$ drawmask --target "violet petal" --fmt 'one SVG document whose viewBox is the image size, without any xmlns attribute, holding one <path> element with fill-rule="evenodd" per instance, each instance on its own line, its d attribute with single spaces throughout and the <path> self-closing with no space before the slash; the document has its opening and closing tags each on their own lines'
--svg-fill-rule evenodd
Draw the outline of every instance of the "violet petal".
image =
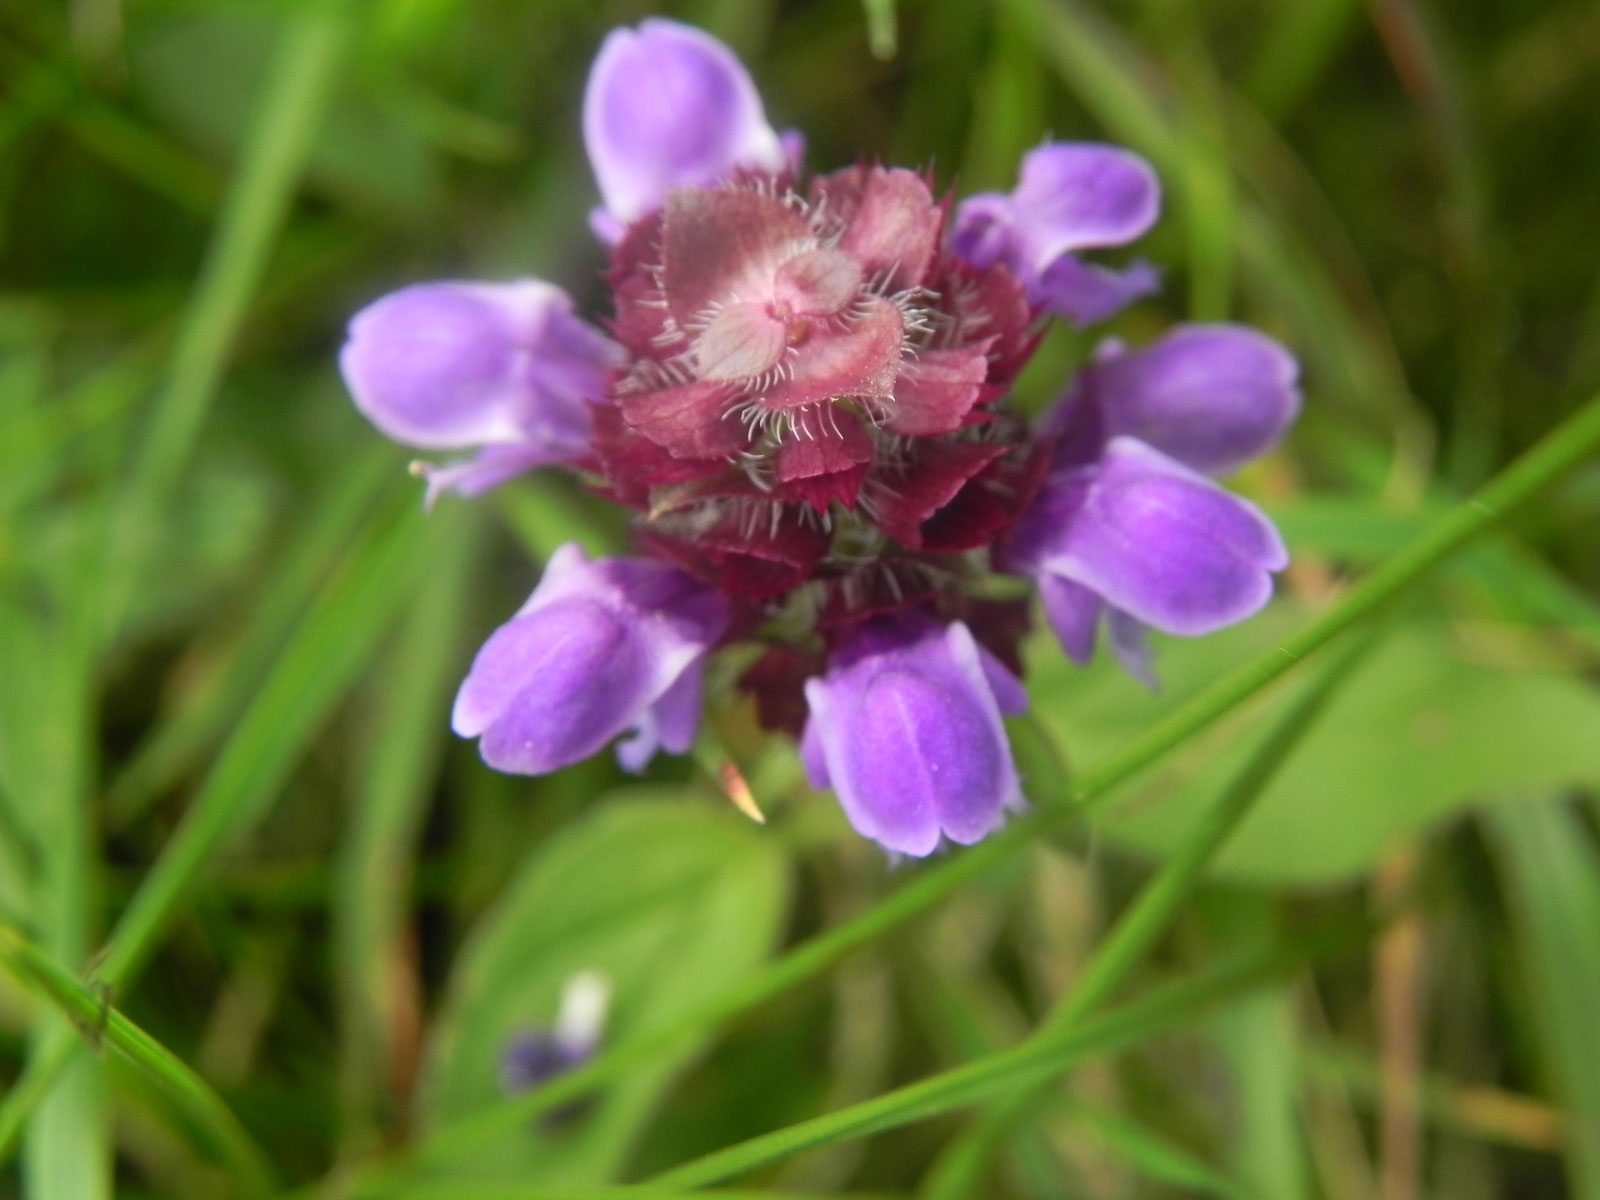
<svg viewBox="0 0 1600 1200">
<path fill-rule="evenodd" d="M 671 188 L 712 186 L 741 166 L 778 172 L 787 164 L 785 146 L 766 120 L 760 98 L 745 68 L 725 45 L 697 29 L 664 19 L 646 19 L 636 30 L 623 28 L 608 34 L 592 67 L 584 96 L 583 136 L 607 212 L 615 223 L 595 222 L 602 237 L 660 207 Z"/>
<path fill-rule="evenodd" d="M 536 279 L 505 284 L 433 283 L 414 285 L 384 296 L 355 315 L 339 360 L 357 407 L 384 433 L 403 444 L 432 450 L 535 441 L 580 454 L 588 441 L 588 402 L 599 399 L 616 351 L 608 339 L 573 314 L 572 300 L 560 289 Z"/>
<path fill-rule="evenodd" d="M 1172 634 L 1194 635 L 1210 632 L 1248 617 L 1265 605 L 1272 593 L 1270 573 L 1287 565 L 1287 553 L 1274 527 L 1257 508 L 1171 458 L 1129 437 L 1112 438 L 1100 463 L 1090 470 L 1064 474 L 1044 490 L 1069 497 L 1068 513 L 1037 553 L 1036 568 L 1078 583 L 1141 622 Z"/>
<path fill-rule="evenodd" d="M 674 750 L 688 748 L 698 716 L 699 676 L 704 656 L 727 625 L 726 602 L 674 568 L 649 560 L 604 559 L 591 563 L 570 543 L 552 556 L 543 579 L 523 609 L 485 642 L 458 694 L 451 723 L 460 736 L 481 736 L 480 749 L 489 765 L 516 774 L 543 774 L 584 758 L 631 729 L 640 735 L 621 752 L 627 767 L 641 770 L 659 742 Z"/>
<path fill-rule="evenodd" d="M 1152 651 L 1149 644 L 1147 627 L 1128 614 L 1111 608 L 1107 615 L 1108 638 L 1114 656 L 1125 671 L 1153 691 L 1159 689 L 1159 682 L 1154 673 Z"/>
<path fill-rule="evenodd" d="M 1141 258 L 1121 270 L 1086 263 L 1069 254 L 1062 254 L 1030 282 L 1028 290 L 1030 300 L 1042 308 L 1066 317 L 1080 327 L 1107 320 L 1135 301 L 1156 293 L 1161 287 L 1161 272 Z"/>
<path fill-rule="evenodd" d="M 808 681 L 805 689 L 810 710 L 811 757 L 822 760 L 808 767 L 813 779 L 826 774 L 856 830 L 892 851 L 920 857 L 931 853 L 943 838 L 970 845 L 997 827 L 1006 808 L 1020 804 L 1020 792 L 996 697 L 971 631 L 958 622 L 942 630 L 925 618 L 910 615 L 870 622 L 843 638 L 824 677 Z M 1008 705 L 1017 698 L 1006 688 Z"/>
<path fill-rule="evenodd" d="M 1017 216 L 1017 227 L 1030 252 L 1029 261 L 1040 272 L 1061 254 L 1085 249 L 1121 246 L 1141 237 L 1156 222 L 1160 207 L 1160 186 L 1154 171 L 1142 157 L 1120 147 L 1102 143 L 1060 142 L 1039 146 L 1024 156 L 1018 185 L 1011 197 Z"/>
<path fill-rule="evenodd" d="M 1060 576 L 1046 573 L 1039 576 L 1038 583 L 1041 600 L 1049 623 L 1064 651 L 1072 661 L 1082 667 L 1092 660 L 1099 619 L 1105 605 L 1097 594 L 1085 587 Z"/>
<path fill-rule="evenodd" d="M 1216 474 L 1228 472 L 1273 446 L 1299 412 L 1296 360 L 1277 342 L 1247 327 L 1223 324 L 1183 325 L 1147 347 L 1101 359 L 1085 372 L 1108 434 L 1129 434 L 1200 471 Z"/>
</svg>

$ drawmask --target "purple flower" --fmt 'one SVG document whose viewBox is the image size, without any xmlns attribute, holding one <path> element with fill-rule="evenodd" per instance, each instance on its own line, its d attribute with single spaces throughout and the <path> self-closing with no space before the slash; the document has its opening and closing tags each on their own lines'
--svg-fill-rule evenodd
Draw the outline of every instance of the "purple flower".
<svg viewBox="0 0 1600 1200">
<path fill-rule="evenodd" d="M 666 19 L 647 19 L 635 30 L 621 27 L 608 35 L 590 72 L 584 100 L 583 127 L 585 145 L 605 204 L 590 217 L 596 233 L 606 242 L 618 241 L 625 226 L 661 207 L 670 188 L 709 188 L 742 167 L 775 173 L 787 165 L 788 148 L 766 121 L 761 99 L 744 67 L 725 45 L 698 30 Z"/>
<path fill-rule="evenodd" d="M 1119 434 L 1134 437 L 1201 472 L 1224 475 L 1274 446 L 1299 412 L 1298 364 L 1280 344 L 1248 327 L 1224 324 L 1184 324 L 1145 348 L 1130 350 L 1116 342 L 1108 342 L 1045 421 L 1043 433 L 1061 438 L 1058 461 L 1088 460 L 1098 454 L 1106 439 Z"/>
<path fill-rule="evenodd" d="M 648 559 L 603 559 L 590 563 L 576 545 L 567 544 L 552 556 L 538 587 L 517 615 L 493 634 L 479 652 L 456 698 L 452 724 L 459 736 L 480 738 L 480 752 L 490 767 L 516 774 L 543 774 L 590 756 L 620 734 L 633 732 L 618 748 L 618 758 L 629 771 L 641 771 L 659 747 L 681 754 L 692 744 L 699 718 L 704 657 L 728 626 L 727 602 L 673 567 Z"/>
<path fill-rule="evenodd" d="M 1254 505 L 1236 497 L 1175 459 L 1134 438 L 1113 437 L 1097 461 L 1056 473 L 1015 529 L 1011 549 L 1011 566 L 1037 579 L 1047 615 L 1065 650 L 1075 661 L 1086 662 L 1092 650 L 1095 624 L 1103 610 L 1171 634 L 1201 635 L 1243 620 L 1264 606 L 1272 594 L 1271 574 L 1287 565 L 1287 553 L 1274 527 Z M 1147 676 L 1135 629 L 1113 625 L 1115 643 L 1136 675 Z"/>
<path fill-rule="evenodd" d="M 568 980 L 563 990 L 559 1010 L 553 1025 L 528 1028 L 516 1036 L 505 1049 L 500 1062 L 500 1079 L 503 1090 L 510 1095 L 522 1094 L 572 1070 L 592 1058 L 600 1046 L 611 995 L 610 981 L 598 971 L 583 971 Z M 582 1111 L 582 1102 L 546 1113 L 543 1124 L 550 1126 L 562 1124 Z"/>
<path fill-rule="evenodd" d="M 774 132 L 750 77 L 727 47 L 694 28 L 654 18 L 607 36 L 587 80 L 582 132 L 601 195 L 590 224 L 607 249 L 606 336 L 578 318 L 565 294 L 545 283 L 420 285 L 385 298 L 355 317 L 341 363 L 359 407 L 387 434 L 410 445 L 476 454 L 429 470 L 429 491 L 479 492 L 535 465 L 575 465 L 600 495 L 631 510 L 638 558 L 589 561 L 571 545 L 557 552 L 528 604 L 484 644 L 458 694 L 453 723 L 497 769 L 537 775 L 580 760 L 618 738 L 622 765 L 640 771 L 658 748 L 687 751 L 697 728 L 705 661 L 732 627 L 764 644 L 740 682 L 769 728 L 798 735 L 809 778 L 836 791 L 853 827 L 894 852 L 924 857 L 946 841 L 969 845 L 994 830 L 1022 796 L 1001 718 L 1027 705 L 1013 664 L 1029 621 L 1026 601 L 992 588 L 994 570 L 1031 577 L 1066 653 L 1086 662 L 1103 624 L 1119 660 L 1149 681 L 1148 628 L 1193 636 L 1239 621 L 1267 603 L 1285 548 L 1263 515 L 1210 480 L 1273 446 L 1300 406 L 1294 359 L 1269 339 L 1236 325 L 1188 325 L 1138 350 L 1107 342 L 1045 422 L 1032 426 L 1009 400 L 1053 313 L 1083 325 L 1109 317 L 1159 283 L 1146 262 L 1114 270 L 1081 257 L 1139 239 L 1159 216 L 1160 188 L 1147 162 L 1122 148 L 1090 143 L 1047 143 L 1026 154 L 1014 191 L 970 196 L 951 215 L 931 172 L 867 163 L 808 175 L 797 135 Z M 565 1048 L 534 1034 L 512 1059 L 530 1079 L 565 1062 Z"/>
<path fill-rule="evenodd" d="M 953 242 L 956 252 L 978 269 L 1001 263 L 1023 282 L 1033 303 L 1083 326 L 1106 319 L 1130 303 L 1154 292 L 1159 285 L 1159 273 L 1141 260 L 1121 272 L 1087 264 L 1075 257 L 1077 251 L 1122 246 L 1142 236 L 1156 221 L 1160 205 L 1159 181 L 1141 157 L 1118 147 L 1092 143 L 1048 143 L 1026 154 L 1018 185 L 1010 194 L 981 193 L 964 200 L 957 210 Z"/>
<path fill-rule="evenodd" d="M 574 314 L 571 299 L 554 285 L 530 279 L 502 285 L 447 282 L 414 285 L 382 297 L 355 315 L 340 357 L 341 369 L 358 408 L 385 434 L 404 445 L 437 450 L 480 448 L 475 457 L 440 468 L 427 468 L 430 501 L 441 489 L 472 496 L 537 465 L 581 462 L 590 452 L 590 405 L 604 396 L 606 376 L 618 356 L 612 342 Z"/>
<path fill-rule="evenodd" d="M 1256 509 L 1197 473 L 1229 471 L 1274 446 L 1300 409 L 1296 361 L 1275 341 L 1241 325 L 1184 325 L 1139 351 L 1109 340 L 1042 424 L 1042 435 L 1055 439 L 1052 474 L 1014 531 L 1008 553 L 1010 568 L 1035 577 L 1048 620 L 1069 657 L 1082 664 L 1091 658 L 1100 617 L 1105 614 L 1112 650 L 1131 674 L 1154 686 L 1144 629 L 1191 635 L 1209 632 L 1253 615 L 1271 596 L 1270 574 L 1286 566 L 1287 554 L 1271 523 Z"/>
<path fill-rule="evenodd" d="M 801 754 L 813 786 L 834 789 L 854 829 L 892 851 L 920 857 L 931 853 L 944 837 L 961 844 L 975 843 L 998 826 L 1006 809 L 1020 807 L 1022 796 L 1000 715 L 1024 712 L 1027 698 L 1017 677 L 977 643 L 960 621 L 944 627 L 913 612 L 896 618 L 878 618 L 849 630 L 837 643 L 824 676 L 809 680 L 804 688 L 810 714 L 802 740 Z"/>
</svg>

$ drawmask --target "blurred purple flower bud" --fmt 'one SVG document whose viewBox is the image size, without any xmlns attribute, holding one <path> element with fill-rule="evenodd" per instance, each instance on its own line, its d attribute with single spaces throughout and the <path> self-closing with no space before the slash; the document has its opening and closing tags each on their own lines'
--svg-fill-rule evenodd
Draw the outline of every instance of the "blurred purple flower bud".
<svg viewBox="0 0 1600 1200">
<path fill-rule="evenodd" d="M 1142 261 L 1118 271 L 1083 263 L 1075 255 L 1077 251 L 1121 246 L 1139 238 L 1153 225 L 1160 211 L 1160 188 L 1154 172 L 1141 157 L 1112 145 L 1062 142 L 1043 145 L 1025 155 L 1018 185 L 1011 193 L 979 193 L 960 203 L 951 242 L 957 253 L 978 270 L 1003 264 L 1024 283 L 1031 303 L 1084 325 L 1107 319 L 1128 304 L 1157 290 L 1161 278 L 1154 268 Z"/>
<path fill-rule="evenodd" d="M 1068 656 L 1081 663 L 1092 653 L 1095 625 L 1102 611 L 1111 613 L 1114 649 L 1136 676 L 1147 678 L 1150 671 L 1137 624 L 1180 635 L 1201 635 L 1243 620 L 1265 606 L 1272 593 L 1271 574 L 1287 566 L 1287 552 L 1273 525 L 1259 510 L 1178 461 L 1131 437 L 1114 437 L 1097 462 L 1055 473 L 1018 525 L 1009 548 L 1010 566 L 1037 579 L 1048 618 Z"/>
<path fill-rule="evenodd" d="M 516 774 L 543 774 L 585 758 L 625 731 L 633 735 L 618 746 L 618 758 L 628 771 L 641 771 L 659 747 L 678 754 L 689 749 L 698 727 L 704 656 L 728 626 L 727 601 L 675 568 L 654 560 L 612 558 L 589 562 L 577 545 L 567 544 L 552 556 L 540 583 L 524 607 L 483 644 L 457 696 L 451 724 L 459 736 L 480 738 L 480 752 L 490 767 Z"/>
<path fill-rule="evenodd" d="M 571 978 L 564 988 L 556 1021 L 552 1027 L 527 1029 L 511 1040 L 500 1060 L 501 1089 L 512 1096 L 526 1092 L 576 1068 L 594 1056 L 600 1046 L 611 993 L 610 982 L 597 971 L 585 971 Z M 545 1124 L 557 1124 L 576 1115 L 583 1108 L 582 1103 L 559 1108 L 545 1115 Z"/>
<path fill-rule="evenodd" d="M 580 461 L 589 454 L 590 404 L 604 397 L 607 373 L 619 355 L 614 343 L 574 314 L 571 300 L 561 289 L 536 279 L 505 284 L 437 283 L 413 285 L 380 298 L 354 316 L 340 358 L 342 373 L 359 409 L 386 435 L 403 444 L 425 449 L 482 448 L 477 457 L 440 468 L 428 468 L 431 495 L 446 489 L 473 495 L 533 466 Z"/>
<path fill-rule="evenodd" d="M 608 35 L 590 72 L 584 99 L 583 134 L 604 204 L 590 219 L 596 233 L 609 243 L 619 240 L 622 228 L 662 205 L 669 189 L 712 186 L 740 167 L 776 172 L 785 168 L 800 146 L 792 137 L 786 144 L 766 121 L 761 99 L 744 67 L 725 45 L 697 29 L 665 19 L 647 19 L 637 29 L 619 28 Z"/>
<path fill-rule="evenodd" d="M 835 790 L 853 828 L 891 851 L 919 857 L 929 855 L 945 837 L 959 844 L 975 843 L 999 826 L 1005 810 L 1020 807 L 1023 799 L 1000 715 L 1024 712 L 1028 701 L 1018 678 L 978 644 L 962 622 L 944 626 L 914 612 L 872 620 L 847 631 L 833 651 L 825 676 L 808 681 L 805 688 L 810 714 L 802 740 L 802 756 L 812 785 Z"/>
<path fill-rule="evenodd" d="M 1224 324 L 1183 325 L 1148 346 L 1130 351 L 1112 342 L 1080 374 L 1071 391 L 1045 420 L 1043 433 L 1064 437 L 1064 454 L 1084 458 L 1095 455 L 1106 437 L 1129 435 L 1199 471 L 1215 475 L 1229 472 L 1274 446 L 1299 412 L 1298 364 L 1276 341 L 1248 327 Z"/>
</svg>

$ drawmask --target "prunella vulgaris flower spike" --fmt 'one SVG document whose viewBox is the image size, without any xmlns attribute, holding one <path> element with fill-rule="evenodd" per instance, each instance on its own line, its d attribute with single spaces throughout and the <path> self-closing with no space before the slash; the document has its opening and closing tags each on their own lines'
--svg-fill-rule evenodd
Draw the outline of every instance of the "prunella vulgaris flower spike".
<svg viewBox="0 0 1600 1200">
<path fill-rule="evenodd" d="M 797 135 L 774 132 L 748 74 L 726 47 L 691 27 L 650 19 L 606 38 L 587 82 L 582 130 L 602 199 L 590 222 L 606 247 L 611 308 L 600 335 L 551 284 L 430 284 L 390 296 L 356 318 L 343 363 L 358 404 L 391 437 L 426 448 L 476 448 L 475 458 L 430 470 L 430 490 L 478 491 L 536 464 L 570 465 L 600 494 L 632 511 L 637 557 L 589 561 L 573 546 L 556 553 L 528 604 L 485 643 L 459 693 L 453 723 L 496 769 L 537 775 L 585 758 L 619 737 L 623 766 L 640 770 L 657 748 L 682 753 L 696 734 L 705 661 L 733 641 L 752 653 L 739 682 L 767 727 L 797 736 L 810 779 L 835 790 L 853 827 L 894 853 L 917 856 L 985 837 L 1023 800 L 1001 716 L 1024 709 L 1019 648 L 1030 620 L 1019 581 L 1036 585 L 1045 615 L 1072 659 L 1087 662 L 1102 626 L 1114 653 L 1139 679 L 1152 679 L 1148 629 L 1192 636 L 1241 620 L 1265 604 L 1287 556 L 1270 522 L 1210 479 L 1273 446 L 1299 408 L 1295 361 L 1271 340 L 1237 325 L 1186 326 L 1138 350 L 1107 341 L 1043 422 L 1030 426 L 1008 399 L 1053 315 L 1088 325 L 1155 290 L 1158 274 L 1142 261 L 1117 270 L 1082 257 L 1138 240 L 1159 216 L 1160 186 L 1145 160 L 1113 145 L 1051 142 L 1027 153 L 1016 189 L 953 201 L 926 172 L 866 163 L 807 177 Z"/>
</svg>

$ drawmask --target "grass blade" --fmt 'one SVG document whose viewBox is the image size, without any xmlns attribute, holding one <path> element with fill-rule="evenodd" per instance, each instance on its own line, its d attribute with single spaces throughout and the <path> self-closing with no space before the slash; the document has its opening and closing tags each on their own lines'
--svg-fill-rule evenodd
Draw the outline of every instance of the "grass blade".
<svg viewBox="0 0 1600 1200">
<path fill-rule="evenodd" d="M 1600 1001 L 1600 851 L 1575 810 L 1559 800 L 1498 806 L 1484 815 L 1500 863 L 1503 882 L 1524 955 L 1524 978 L 1542 1058 L 1552 1087 L 1565 1105 L 1564 1145 L 1566 1166 L 1574 1200 L 1600 1200 L 1600 1022 L 1596 1022 L 1596 1006 Z"/>
<path fill-rule="evenodd" d="M 128 985 L 208 866 L 226 846 L 259 819 L 316 729 L 377 649 L 393 611 L 417 577 L 416 545 L 422 518 L 409 495 L 399 513 L 350 559 L 324 592 L 320 603 L 284 652 L 202 786 L 179 827 L 118 922 L 98 963 L 97 979 L 111 990 Z M 71 1035 L 53 1038 L 47 1051 L 31 1062 L 23 1078 L 0 1104 L 0 1159 L 4 1156 L 30 1108 L 72 1055 Z"/>
<path fill-rule="evenodd" d="M 106 1048 L 129 1061 L 174 1098 L 207 1139 L 209 1150 L 249 1195 L 266 1195 L 272 1190 L 273 1174 L 267 1158 L 216 1093 L 186 1065 L 106 1002 L 105 997 L 90 990 L 10 927 L 0 926 L 0 959 L 16 977 L 48 998 L 97 1048 Z"/>
<path fill-rule="evenodd" d="M 706 1186 L 792 1154 L 845 1139 L 863 1137 L 925 1119 L 1011 1091 L 1043 1082 L 1089 1057 L 1119 1051 L 1185 1025 L 1213 1007 L 1291 974 L 1351 935 L 1348 924 L 1342 930 L 1326 931 L 1221 966 L 1195 979 L 1162 988 L 1107 1015 L 1064 1030 L 1043 1030 L 1015 1047 L 935 1075 L 861 1103 L 757 1137 L 676 1167 L 647 1182 L 690 1188 Z"/>
<path fill-rule="evenodd" d="M 480 523 L 462 506 L 446 506 L 432 514 L 421 555 L 429 585 L 421 589 L 377 686 L 381 701 L 368 730 L 369 755 L 359 762 L 361 777 L 338 871 L 333 917 L 336 972 L 340 980 L 343 1058 L 341 1076 L 346 1143 L 354 1148 L 366 1144 L 393 1112 L 398 1070 L 391 1054 L 394 1030 L 407 1028 L 404 1007 L 414 986 L 404 964 L 407 911 L 416 838 L 435 780 L 452 693 L 464 664 L 461 614 L 476 573 L 472 569 Z M 388 1097 L 391 1111 L 379 1111 Z"/>
<path fill-rule="evenodd" d="M 315 8 L 290 10 L 266 79 L 239 169 L 234 176 L 202 272 L 192 294 L 178 337 L 166 386 L 159 395 L 139 447 L 130 484 L 111 526 L 111 562 L 118 565 L 108 582 L 102 628 L 116 629 L 133 588 L 138 564 L 126 561 L 125 547 L 138 544 L 138 532 L 163 509 L 191 453 L 208 406 L 221 379 L 230 350 L 263 275 L 338 77 L 350 31 L 342 0 L 333 0 Z"/>
<path fill-rule="evenodd" d="M 1070 1028 L 1111 997 L 1170 925 L 1215 856 L 1344 681 L 1375 640 L 1372 634 L 1352 644 L 1331 662 L 1275 724 L 1240 771 L 1186 837 L 1177 853 L 1168 859 L 1101 940 L 1070 991 L 1040 1025 L 1042 1030 L 1058 1031 Z M 921 1194 L 929 1200 L 951 1200 L 973 1194 L 987 1165 L 987 1152 L 998 1148 L 1048 1096 L 1044 1090 L 1016 1092 L 997 1105 L 935 1163 Z"/>
</svg>

